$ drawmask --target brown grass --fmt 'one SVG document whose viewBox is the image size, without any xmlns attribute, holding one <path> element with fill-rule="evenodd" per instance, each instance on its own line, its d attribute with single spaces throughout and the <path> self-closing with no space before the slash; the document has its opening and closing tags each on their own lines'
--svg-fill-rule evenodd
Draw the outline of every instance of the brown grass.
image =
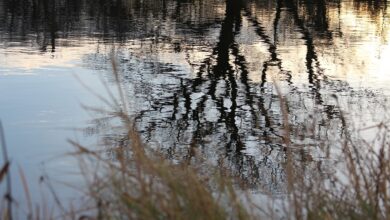
<svg viewBox="0 0 390 220">
<path fill-rule="evenodd" d="M 81 172 L 85 178 L 89 189 L 84 189 L 85 195 L 94 204 L 92 208 L 72 208 L 68 211 L 60 204 L 61 216 L 54 216 L 44 211 L 45 205 L 41 203 L 42 210 L 34 210 L 27 182 L 22 171 L 20 173 L 24 188 L 28 210 L 27 219 L 225 219 L 276 219 L 281 216 L 286 219 L 390 219 L 390 202 L 389 198 L 390 176 L 390 148 L 388 140 L 389 128 L 387 124 L 381 123 L 367 129 L 377 129 L 377 137 L 370 143 L 359 137 L 359 131 L 345 132 L 340 141 L 340 154 L 328 172 L 324 172 L 321 167 L 309 170 L 305 162 L 294 158 L 297 149 L 299 149 L 290 138 L 290 128 L 287 109 L 288 101 L 279 93 L 282 103 L 280 107 L 283 114 L 283 123 L 285 131 L 284 140 L 286 151 L 285 168 L 287 179 L 287 191 L 279 206 L 283 213 L 277 213 L 267 204 L 253 204 L 250 193 L 236 184 L 237 180 L 229 175 L 227 171 L 202 161 L 202 166 L 198 166 L 194 163 L 174 163 L 166 159 L 156 150 L 152 149 L 144 143 L 127 111 L 125 92 L 122 91 L 120 75 L 116 69 L 117 64 L 113 63 L 114 75 L 118 85 L 120 98 L 110 101 L 98 96 L 111 106 L 115 106 L 112 111 L 99 111 L 120 119 L 122 131 L 126 131 L 120 142 L 115 142 L 105 147 L 111 152 L 110 156 L 101 151 L 93 151 L 73 141 L 69 141 L 77 149 L 73 155 L 79 159 Z M 2 219 L 12 219 L 12 199 L 8 199 L 7 208 L 2 209 Z M 8 174 L 8 158 L 0 171 L 0 184 Z M 272 195 L 267 195 L 271 204 L 276 200 Z M 195 159 L 202 160 L 197 154 L 193 152 Z M 347 120 L 342 116 L 343 124 Z M 114 97 L 110 91 L 110 98 Z"/>
</svg>

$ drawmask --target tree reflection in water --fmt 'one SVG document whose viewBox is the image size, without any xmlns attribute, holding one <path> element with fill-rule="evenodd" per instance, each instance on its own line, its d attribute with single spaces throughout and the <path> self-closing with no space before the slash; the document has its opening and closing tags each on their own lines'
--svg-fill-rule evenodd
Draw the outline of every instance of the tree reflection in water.
<svg viewBox="0 0 390 220">
<path fill-rule="evenodd" d="M 286 151 L 283 147 L 283 114 L 281 110 L 280 96 L 287 96 L 288 116 L 291 127 L 290 138 L 296 147 L 292 149 L 298 161 L 316 166 L 326 163 L 331 149 L 321 148 L 324 141 L 331 147 L 345 133 L 346 125 L 340 114 L 339 102 L 351 103 L 354 98 L 367 100 L 361 103 L 352 103 L 358 108 L 370 102 L 370 93 L 359 92 L 346 81 L 328 76 L 327 68 L 330 63 L 324 57 L 329 55 L 322 52 L 328 47 L 335 47 L 335 41 L 343 36 L 340 14 L 342 7 L 350 7 L 349 2 L 339 1 L 312 0 L 292 1 L 288 0 L 236 1 L 160 0 L 75 1 L 71 0 L 5 0 L 0 5 L 0 38 L 5 42 L 18 42 L 25 45 L 34 45 L 43 52 L 55 52 L 57 47 L 68 47 L 81 44 L 87 39 L 94 38 L 104 45 L 119 45 L 118 56 L 123 75 L 132 89 L 130 93 L 136 120 L 146 142 L 161 149 L 170 159 L 178 161 L 191 161 L 196 148 L 200 150 L 203 156 L 228 168 L 250 185 L 262 184 L 274 192 L 283 190 L 285 179 L 284 170 Z M 362 1 L 354 0 L 350 10 L 368 14 L 375 24 L 378 17 L 387 15 L 386 1 Z M 85 59 L 86 65 L 93 66 L 97 63 L 109 63 L 106 56 L 99 56 L 99 45 L 96 53 Z M 280 87 L 282 94 L 276 93 L 275 84 Z M 338 102 L 332 95 L 336 93 L 340 96 Z M 117 142 L 118 134 L 112 135 Z M 180 63 L 176 58 L 184 60 Z"/>
</svg>

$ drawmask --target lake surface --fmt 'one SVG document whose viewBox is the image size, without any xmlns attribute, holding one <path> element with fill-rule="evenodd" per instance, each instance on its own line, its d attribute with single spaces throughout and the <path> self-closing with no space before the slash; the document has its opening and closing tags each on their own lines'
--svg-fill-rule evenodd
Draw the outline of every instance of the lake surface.
<svg viewBox="0 0 390 220">
<path fill-rule="evenodd" d="M 120 138 L 120 133 L 105 129 L 108 120 L 86 110 L 83 105 L 105 108 L 104 104 L 91 90 L 108 98 L 106 87 L 115 89 L 111 57 L 115 58 L 128 98 L 129 108 L 146 143 L 159 149 L 173 161 L 191 160 L 194 146 L 203 156 L 213 163 L 221 163 L 255 189 L 262 186 L 277 194 L 284 191 L 285 174 L 280 162 L 284 160 L 285 150 L 282 146 L 285 137 L 283 103 L 287 104 L 288 119 L 291 125 L 289 136 L 293 142 L 303 147 L 297 150 L 297 159 L 308 163 L 308 167 L 326 164 L 330 153 L 322 148 L 321 141 L 336 142 L 347 130 L 362 128 L 387 120 L 387 109 L 390 92 L 390 11 L 386 1 L 361 0 L 315 1 L 265 0 L 228 2 L 216 0 L 205 1 L 199 0 L 115 0 L 0 0 L 0 117 L 5 128 L 9 152 L 15 171 L 19 165 L 25 172 L 33 187 L 43 172 L 55 178 L 77 183 L 79 179 L 71 174 L 79 168 L 75 161 L 62 155 L 73 150 L 67 139 L 73 139 L 92 147 L 103 139 Z M 16 194 L 22 194 L 19 178 L 15 174 L 14 181 Z M 59 190 L 66 196 L 67 190 Z M 373 134 L 365 133 L 368 138 Z"/>
</svg>

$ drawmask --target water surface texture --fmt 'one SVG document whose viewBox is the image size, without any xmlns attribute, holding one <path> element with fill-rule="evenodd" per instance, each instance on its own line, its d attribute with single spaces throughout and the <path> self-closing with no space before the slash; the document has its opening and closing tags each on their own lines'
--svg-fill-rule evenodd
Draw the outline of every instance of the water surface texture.
<svg viewBox="0 0 390 220">
<path fill-rule="evenodd" d="M 276 193 L 283 192 L 285 177 L 282 162 L 286 155 L 282 146 L 287 134 L 294 143 L 302 145 L 295 158 L 307 163 L 309 167 L 325 164 L 329 153 L 321 148 L 318 140 L 335 140 L 350 128 L 367 126 L 385 120 L 390 92 L 390 12 L 386 0 L 259 0 L 255 1 L 185 0 L 0 0 L 0 117 L 3 122 L 13 163 L 21 165 L 32 178 L 40 176 L 42 162 L 46 163 L 49 170 L 78 169 L 75 163 L 56 157 L 72 150 L 66 139 L 70 138 L 92 143 L 102 135 L 104 121 L 96 119 L 82 108 L 81 104 L 98 107 L 103 104 L 81 84 L 99 93 L 105 94 L 104 82 L 114 87 L 111 58 L 114 53 L 129 99 L 129 111 L 133 114 L 145 142 L 158 148 L 173 161 L 192 160 L 194 147 L 213 163 L 221 163 L 256 189 L 259 184 Z M 292 126 L 286 135 L 283 120 L 286 113 Z M 120 134 L 111 133 L 104 136 L 120 138 Z M 285 101 L 288 106 L 286 112 L 281 108 Z M 310 154 L 305 152 L 305 148 L 311 148 Z M 76 129 L 88 127 L 82 131 Z"/>
</svg>

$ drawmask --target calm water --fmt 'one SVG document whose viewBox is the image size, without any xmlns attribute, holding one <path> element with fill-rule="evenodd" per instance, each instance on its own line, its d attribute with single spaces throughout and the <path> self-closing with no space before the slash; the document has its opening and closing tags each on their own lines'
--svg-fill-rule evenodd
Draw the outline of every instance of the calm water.
<svg viewBox="0 0 390 220">
<path fill-rule="evenodd" d="M 321 148 L 319 140 L 335 140 L 348 129 L 364 127 L 385 120 L 390 92 L 390 11 L 384 0 L 318 0 L 276 0 L 238 1 L 234 3 L 217 0 L 160 0 L 0 0 L 0 117 L 5 127 L 12 163 L 22 167 L 33 184 L 44 171 L 56 178 L 77 182 L 71 175 L 79 169 L 74 160 L 60 156 L 72 150 L 66 139 L 74 139 L 91 146 L 102 138 L 120 138 L 120 134 L 104 130 L 108 122 L 84 110 L 80 104 L 97 107 L 105 106 L 84 85 L 106 96 L 104 82 L 115 88 L 111 70 L 110 54 L 115 53 L 129 99 L 130 109 L 146 142 L 161 149 L 167 157 L 175 161 L 191 160 L 194 145 L 212 163 L 222 163 L 255 188 L 261 185 L 276 193 L 284 190 L 284 172 L 280 162 L 284 159 L 282 115 L 280 108 L 280 96 L 286 96 L 292 141 L 302 145 L 296 158 L 308 163 L 308 167 L 322 165 L 330 154 Z M 20 191 L 18 178 L 14 177 L 16 191 Z M 341 119 L 342 114 L 348 119 L 348 127 Z M 311 153 L 305 153 L 308 147 Z"/>
</svg>

